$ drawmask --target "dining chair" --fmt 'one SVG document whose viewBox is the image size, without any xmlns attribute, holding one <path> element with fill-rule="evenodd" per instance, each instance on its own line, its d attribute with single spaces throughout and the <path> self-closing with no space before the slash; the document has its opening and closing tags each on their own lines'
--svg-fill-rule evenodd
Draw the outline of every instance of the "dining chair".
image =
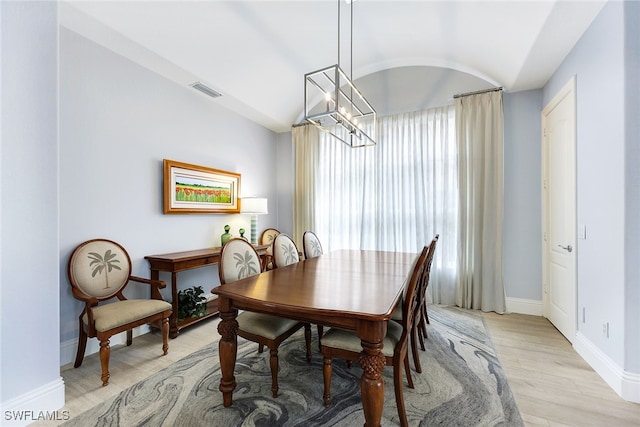
<svg viewBox="0 0 640 427">
<path fill-rule="evenodd" d="M 323 254 L 322 246 L 319 239 L 315 233 L 309 230 L 303 233 L 303 248 L 305 259 L 307 259 L 319 256 Z"/>
<path fill-rule="evenodd" d="M 428 339 L 427 329 L 426 325 L 429 324 L 429 317 L 428 319 L 426 292 L 430 281 L 430 276 L 431 268 L 440 234 L 436 234 L 432 240 L 429 247 L 429 252 L 420 286 L 419 287 L 419 304 L 416 322 L 414 329 L 418 336 L 422 351 L 426 351 L 424 339 Z M 421 368 L 417 354 L 417 350 L 412 348 L 414 360 L 417 372 L 422 373 Z M 412 343 L 415 341 L 412 337 Z"/>
<path fill-rule="evenodd" d="M 272 396 L 277 398 L 278 390 L 278 372 L 279 368 L 278 355 L 278 348 L 281 343 L 300 329 L 304 327 L 305 331 L 306 353 L 307 362 L 311 362 L 311 333 L 309 324 L 272 315 L 247 311 L 243 311 L 237 315 L 238 326 L 237 335 L 247 340 L 259 343 L 259 353 L 266 345 L 270 350 L 270 366 L 272 381 Z M 261 264 L 260 257 L 254 247 L 244 239 L 238 238 L 232 238 L 222 247 L 219 265 L 219 278 L 221 284 L 232 282 L 261 273 Z"/>
<path fill-rule="evenodd" d="M 118 243 L 105 239 L 93 239 L 78 245 L 73 251 L 68 262 L 67 271 L 73 296 L 85 304 L 79 316 L 79 334 L 78 345 L 74 368 L 82 365 L 88 337 L 97 338 L 100 343 L 99 355 L 102 369 L 101 378 L 103 386 L 107 386 L 109 381 L 110 338 L 114 335 L 126 331 L 126 346 L 132 345 L 132 329 L 145 324 L 155 323 L 161 329 L 163 344 L 162 349 L 165 356 L 168 352 L 169 317 L 172 312 L 171 304 L 163 300 L 160 290 L 166 286 L 165 281 L 147 279 L 133 276 L 131 260 L 126 250 Z M 150 286 L 150 299 L 127 299 L 122 293 L 129 283 L 139 283 Z"/>
<path fill-rule="evenodd" d="M 411 333 L 410 341 L 411 345 L 412 355 L 415 367 L 417 373 L 422 373 L 422 369 L 418 352 L 418 341 L 422 351 L 426 350 L 424 339 L 427 338 L 427 331 L 426 324 L 429 323 L 426 310 L 426 293 L 429 283 L 431 265 L 433 260 L 439 235 L 437 234 L 432 240 L 428 247 L 428 251 L 423 272 L 418 284 L 418 304 L 416 307 L 415 319 Z M 401 322 L 402 316 L 401 308 L 397 308 L 393 315 L 392 319 L 397 322 Z"/>
<path fill-rule="evenodd" d="M 385 366 L 393 366 L 394 388 L 399 419 L 402 427 L 408 426 L 403 396 L 402 377 L 402 370 L 403 364 L 406 374 L 409 387 L 414 388 L 409 366 L 408 347 L 408 342 L 417 311 L 418 300 L 417 286 L 424 269 L 428 251 L 426 246 L 415 260 L 408 276 L 407 283 L 402 295 L 403 319 L 401 323 L 392 321 L 387 323 L 387 333 L 384 339 L 382 351 L 385 361 Z M 322 338 L 321 352 L 323 356 L 324 404 L 328 408 L 331 399 L 330 392 L 332 369 L 332 359 L 336 357 L 352 361 L 359 361 L 362 353 L 361 340 L 355 332 L 334 328 L 330 328 Z"/>
<path fill-rule="evenodd" d="M 416 372 L 422 373 L 421 365 L 417 348 L 419 341 L 422 351 L 426 350 L 424 339 L 427 335 L 426 326 L 428 322 L 428 317 L 426 317 L 426 292 L 428 285 L 430 274 L 430 269 L 439 236 L 438 233 L 427 247 L 428 252 L 424 270 L 418 284 L 418 299 L 419 303 L 416 307 L 417 311 L 410 338 L 411 348 Z M 403 316 L 401 304 L 399 304 L 392 316 L 392 320 L 401 324 Z"/>
<path fill-rule="evenodd" d="M 273 262 L 273 267 L 276 268 L 283 267 L 300 261 L 300 253 L 294 241 L 288 235 L 281 233 L 275 237 L 272 244 Z"/>
<path fill-rule="evenodd" d="M 281 233 L 273 240 L 273 262 L 274 268 L 282 267 L 299 262 L 301 254 L 298 249 L 294 241 L 287 235 Z M 323 333 L 323 325 L 316 325 L 318 333 L 318 345 L 319 349 Z"/>
<path fill-rule="evenodd" d="M 305 259 L 317 257 L 323 254 L 322 246 L 319 239 L 315 233 L 309 230 L 303 233 L 303 248 Z M 318 344 L 319 350 L 321 345 L 321 340 L 323 333 L 324 328 L 322 324 L 317 324 L 318 340 Z"/>
<path fill-rule="evenodd" d="M 272 245 L 273 241 L 278 234 L 280 234 L 280 231 L 274 228 L 266 228 L 262 233 L 259 240 L 259 245 L 270 245 L 266 250 L 266 254 L 263 258 L 263 270 L 270 270 L 273 268 L 272 259 Z"/>
</svg>

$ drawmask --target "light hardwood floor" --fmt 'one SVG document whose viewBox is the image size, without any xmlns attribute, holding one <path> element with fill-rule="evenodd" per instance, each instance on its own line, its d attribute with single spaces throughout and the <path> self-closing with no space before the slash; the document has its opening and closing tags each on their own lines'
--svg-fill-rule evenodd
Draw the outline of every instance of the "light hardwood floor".
<svg viewBox="0 0 640 427">
<path fill-rule="evenodd" d="M 547 320 L 541 317 L 513 314 L 477 313 L 482 315 L 524 420 L 527 426 L 640 426 L 640 404 L 625 402 L 578 356 L 569 343 Z M 99 359 L 96 354 L 85 357 L 83 365 L 75 370 L 71 365 L 61 368 L 66 388 L 66 405 L 62 410 L 72 417 L 112 396 L 218 338 L 216 318 L 183 330 L 178 338 L 170 341 L 169 355 L 162 356 L 160 335 L 148 334 L 134 339 L 132 346 L 128 348 L 121 346 L 112 348 L 110 368 L 111 372 L 110 384 L 106 387 L 101 387 Z M 59 425 L 63 422 L 46 421 L 32 424 L 39 427 Z"/>
<path fill-rule="evenodd" d="M 483 313 L 487 328 L 525 423 L 530 426 L 640 426 L 640 405 L 624 401 L 603 380 L 574 350 L 568 340 L 543 317 L 514 314 L 499 315 L 494 313 Z"/>
</svg>

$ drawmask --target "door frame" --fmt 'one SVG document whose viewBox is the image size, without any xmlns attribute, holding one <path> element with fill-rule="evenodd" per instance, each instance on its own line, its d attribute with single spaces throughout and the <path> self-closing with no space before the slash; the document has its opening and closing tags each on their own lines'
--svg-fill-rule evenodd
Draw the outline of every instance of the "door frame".
<svg viewBox="0 0 640 427">
<path fill-rule="evenodd" d="M 547 117 L 558 104 L 567 97 L 571 97 L 573 101 L 573 124 L 574 128 L 573 135 L 572 153 L 573 161 L 571 166 L 574 180 L 572 211 L 568 214 L 573 218 L 574 235 L 577 235 L 577 116 L 576 89 L 576 76 L 572 76 L 570 80 L 566 83 L 543 109 L 541 113 L 542 165 L 541 183 L 542 191 L 542 278 L 543 316 L 548 319 L 550 311 L 549 286 L 549 275 L 550 249 L 548 245 L 549 215 L 549 209 L 547 185 L 548 179 L 548 148 L 546 130 Z M 577 285 L 577 240 L 575 240 L 575 252 L 574 261 L 572 266 L 574 279 L 571 285 L 572 305 L 570 337 L 566 337 L 571 343 L 576 335 L 578 322 Z"/>
</svg>

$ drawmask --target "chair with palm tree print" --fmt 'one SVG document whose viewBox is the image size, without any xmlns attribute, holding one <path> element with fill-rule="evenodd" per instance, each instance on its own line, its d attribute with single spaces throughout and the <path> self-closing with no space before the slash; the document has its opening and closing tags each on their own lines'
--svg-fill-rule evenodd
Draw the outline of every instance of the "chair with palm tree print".
<svg viewBox="0 0 640 427">
<path fill-rule="evenodd" d="M 288 235 L 281 233 L 273 240 L 272 248 L 274 268 L 282 267 L 299 262 L 300 260 L 300 253 L 294 241 Z"/>
<path fill-rule="evenodd" d="M 307 259 L 319 256 L 323 254 L 322 246 L 319 239 L 315 233 L 309 230 L 303 233 L 303 248 L 305 259 Z"/>
<path fill-rule="evenodd" d="M 73 296 L 85 304 L 79 316 L 79 336 L 77 353 L 74 368 L 82 365 L 88 337 L 96 337 L 100 343 L 99 353 L 102 370 L 101 380 L 103 386 L 108 385 L 109 378 L 110 336 L 127 331 L 127 346 L 132 344 L 132 329 L 141 325 L 153 323 L 161 329 L 163 344 L 162 350 L 165 356 L 168 352 L 169 317 L 172 311 L 171 304 L 163 300 L 160 290 L 166 286 L 165 281 L 147 279 L 131 275 L 132 268 L 130 256 L 121 245 L 113 241 L 104 239 L 95 239 L 84 242 L 74 249 L 70 257 L 67 270 Z M 127 299 L 122 292 L 131 281 L 147 285 L 150 289 L 151 299 Z"/>
<path fill-rule="evenodd" d="M 278 347 L 286 339 L 303 327 L 305 328 L 306 353 L 307 361 L 311 361 L 311 334 L 309 324 L 272 315 L 247 311 L 242 311 L 237 317 L 238 326 L 237 335 L 247 340 L 259 343 L 259 353 L 266 345 L 270 350 L 270 367 L 272 379 L 272 396 L 277 398 L 278 390 Z M 240 238 L 232 238 L 222 248 L 219 265 L 219 278 L 221 284 L 233 282 L 248 277 L 259 274 L 261 270 L 260 258 L 254 247 L 245 240 Z"/>
<path fill-rule="evenodd" d="M 269 245 L 263 258 L 263 270 L 269 270 L 273 269 L 272 256 L 272 245 L 273 241 L 278 234 L 280 234 L 280 231 L 274 228 L 266 228 L 262 233 L 259 240 L 259 245 Z"/>
<path fill-rule="evenodd" d="M 319 239 L 315 233 L 309 230 L 303 233 L 303 248 L 305 259 L 314 258 L 323 255 L 323 250 Z M 321 339 L 323 335 L 324 328 L 322 324 L 317 324 L 318 342 L 319 348 L 321 348 Z"/>
</svg>

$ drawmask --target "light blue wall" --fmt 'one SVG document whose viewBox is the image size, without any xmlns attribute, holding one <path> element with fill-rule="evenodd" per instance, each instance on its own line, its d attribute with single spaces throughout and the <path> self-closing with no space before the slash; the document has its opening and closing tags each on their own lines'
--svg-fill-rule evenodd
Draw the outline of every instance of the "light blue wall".
<svg viewBox="0 0 640 427">
<path fill-rule="evenodd" d="M 149 266 L 144 256 L 220 245 L 224 224 L 230 224 L 235 236 L 240 228 L 250 229 L 250 216 L 220 214 L 166 215 L 162 214 L 162 159 L 168 159 L 241 173 L 241 194 L 268 197 L 270 214 L 259 217 L 258 230 L 277 224 L 276 153 L 276 134 L 217 105 L 216 100 L 205 96 L 186 85 L 182 87 L 62 27 L 60 42 L 60 245 L 58 258 L 60 263 L 60 329 L 64 361 L 68 362 L 78 333 L 76 320 L 83 306 L 72 297 L 66 275 L 66 264 L 74 247 L 85 240 L 102 237 L 120 242 L 131 255 L 134 275 L 149 277 Z M 180 288 L 201 284 L 208 291 L 219 282 L 216 267 L 178 273 Z M 170 283 L 170 276 L 167 272 L 159 277 Z M 170 299 L 169 286 L 164 293 Z"/>
<path fill-rule="evenodd" d="M 625 192 L 625 323 L 627 329 L 625 341 L 625 366 L 628 371 L 640 373 L 640 310 L 640 261 L 640 203 L 640 2 L 626 2 L 625 7 L 624 27 L 625 57 Z"/>
<path fill-rule="evenodd" d="M 291 236 L 296 240 L 297 244 L 301 244 L 302 236 L 293 236 L 293 188 L 295 177 L 295 164 L 294 153 L 291 140 L 292 136 L 291 131 L 278 134 L 277 142 L 277 153 L 278 165 L 277 169 L 278 219 L 278 230 Z"/>
<path fill-rule="evenodd" d="M 60 377 L 59 341 L 58 266 L 58 185 L 57 64 L 57 4 L 53 2 L 4 2 L 0 3 L 1 56 L 2 72 L 0 91 L 2 104 L 0 120 L 1 137 L 0 148 L 0 232 L 0 406 L 4 410 L 56 410 L 64 404 L 64 386 Z M 1 424 L 12 425 L 11 417 L 3 411 Z M 34 391 L 39 391 L 34 395 L 26 396 Z"/>
<path fill-rule="evenodd" d="M 578 310 L 586 309 L 586 320 L 578 323 L 579 333 L 626 371 L 640 372 L 638 353 L 638 325 L 640 318 L 637 303 L 638 269 L 631 267 L 625 272 L 625 265 L 638 265 L 638 259 L 627 256 L 637 252 L 638 217 L 625 218 L 627 201 L 637 208 L 638 195 L 631 190 L 637 183 L 633 172 L 625 174 L 625 168 L 638 170 L 637 155 L 625 161 L 625 152 L 638 144 L 637 135 L 626 135 L 625 118 L 630 116 L 633 121 L 638 121 L 637 100 L 635 110 L 625 110 L 627 94 L 635 92 L 637 98 L 638 85 L 627 86 L 634 79 L 626 80 L 625 76 L 636 71 L 625 67 L 625 37 L 629 40 L 634 39 L 637 47 L 638 27 L 625 29 L 624 7 L 635 9 L 636 16 L 630 24 L 637 24 L 637 6 L 632 6 L 630 2 L 609 2 L 543 89 L 543 105 L 547 104 L 565 83 L 575 74 L 577 82 L 577 223 L 586 225 L 586 240 L 578 240 L 577 251 L 578 273 Z M 626 298 L 630 291 L 636 295 L 632 313 L 625 313 Z M 627 222 L 632 230 L 636 229 L 632 243 L 627 240 Z M 609 339 L 603 335 L 603 325 L 609 322 Z M 626 254 L 626 244 L 635 247 L 637 251 Z M 637 55 L 637 51 L 626 53 L 631 56 Z"/>
<path fill-rule="evenodd" d="M 514 93 L 507 93 L 503 95 L 504 113 L 504 188 L 503 275 L 507 297 L 524 299 L 538 302 L 542 300 L 541 196 L 541 124 L 540 113 L 542 109 L 542 91 L 539 89 Z"/>
</svg>

